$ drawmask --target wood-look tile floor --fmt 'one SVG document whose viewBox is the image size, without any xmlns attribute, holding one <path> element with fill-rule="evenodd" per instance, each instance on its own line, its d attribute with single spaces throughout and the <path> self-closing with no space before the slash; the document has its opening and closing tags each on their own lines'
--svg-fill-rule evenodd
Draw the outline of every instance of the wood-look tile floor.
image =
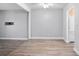
<svg viewBox="0 0 79 59">
<path fill-rule="evenodd" d="M 11 56 L 77 56 L 77 55 L 73 50 L 73 44 L 69 43 L 66 43 L 62 40 L 55 40 L 49 39 L 50 40 L 45 39 L 47 40 L 37 39 L 38 40 L 34 39 L 32 40 L 23 40 L 25 41 L 19 40 L 0 40 L 0 55 L 3 55 L 8 56 L 6 55 Z"/>
</svg>

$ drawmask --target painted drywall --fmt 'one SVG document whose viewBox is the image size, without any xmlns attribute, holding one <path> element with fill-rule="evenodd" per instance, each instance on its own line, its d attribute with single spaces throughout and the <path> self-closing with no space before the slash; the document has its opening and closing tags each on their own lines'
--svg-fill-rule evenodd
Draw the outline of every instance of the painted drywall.
<svg viewBox="0 0 79 59">
<path fill-rule="evenodd" d="M 67 10 L 65 6 L 63 9 L 63 33 L 64 39 L 66 42 L 67 36 L 67 26 L 65 25 L 67 25 L 66 21 L 67 17 Z"/>
<path fill-rule="evenodd" d="M 76 52 L 76 54 L 77 52 L 79 56 L 79 3 L 75 3 L 74 5 L 76 9 L 76 13 L 75 22 L 75 47 L 74 47 Z"/>
<path fill-rule="evenodd" d="M 74 37 L 75 41 L 74 50 L 79 56 L 79 3 L 75 3 L 71 4 L 68 4 L 67 7 L 65 7 L 63 12 L 64 16 L 63 14 L 64 18 L 65 19 L 63 19 L 65 23 L 64 22 L 63 29 L 64 27 L 63 31 L 64 30 L 63 34 L 64 34 L 65 41 L 67 37 L 66 34 L 67 31 L 64 29 L 68 29 L 66 27 L 67 24 L 66 23 L 66 18 L 65 14 L 66 16 L 66 12 L 68 8 L 69 7 L 74 6 L 76 11 L 74 12 L 76 12 L 75 15 L 75 22 L 74 20 L 75 23 L 74 28 L 75 26 L 74 31 Z M 73 37 L 73 36 L 72 35 L 72 37 Z"/>
<path fill-rule="evenodd" d="M 25 10 L 29 12 L 30 12 L 31 8 L 26 5 L 28 4 L 22 3 L 17 3 L 17 5 L 19 5 L 21 7 Z"/>
<path fill-rule="evenodd" d="M 64 39 L 66 42 L 75 41 L 74 26 L 75 26 L 74 23 L 74 19 L 76 18 L 69 16 L 68 15 L 68 9 L 72 7 L 73 7 L 75 6 L 71 3 L 69 4 L 67 4 L 66 7 L 63 8 L 63 33 Z M 72 20 L 73 20 L 73 21 L 72 22 Z M 73 25 L 72 26 L 72 24 L 73 24 Z"/>
<path fill-rule="evenodd" d="M 23 10 L 19 11 L 18 10 L 14 11 L 9 11 L 11 10 L 7 11 L 3 10 L 5 11 L 0 11 L 0 38 L 27 38 L 27 20 L 28 22 L 27 17 L 27 12 L 25 11 L 21 11 Z M 14 25 L 5 25 L 5 22 L 10 22 L 8 21 L 13 22 L 14 22 Z"/>
<path fill-rule="evenodd" d="M 63 37 L 63 10 L 61 9 L 32 9 L 31 14 L 31 36 L 34 37 Z"/>
</svg>

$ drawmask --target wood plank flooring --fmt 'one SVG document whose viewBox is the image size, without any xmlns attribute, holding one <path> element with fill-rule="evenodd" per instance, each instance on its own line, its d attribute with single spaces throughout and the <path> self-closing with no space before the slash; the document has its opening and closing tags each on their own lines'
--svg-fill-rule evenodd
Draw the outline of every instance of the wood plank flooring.
<svg viewBox="0 0 79 59">
<path fill-rule="evenodd" d="M 34 39 L 32 40 L 22 40 L 24 41 L 20 40 L 0 40 L 0 55 L 7 56 L 77 56 L 77 55 L 73 50 L 73 44 L 69 43 L 68 44 L 66 43 L 62 40 L 53 40 L 51 39 L 47 40 L 49 39 L 43 40 L 45 39 L 41 40 L 43 39 Z"/>
</svg>

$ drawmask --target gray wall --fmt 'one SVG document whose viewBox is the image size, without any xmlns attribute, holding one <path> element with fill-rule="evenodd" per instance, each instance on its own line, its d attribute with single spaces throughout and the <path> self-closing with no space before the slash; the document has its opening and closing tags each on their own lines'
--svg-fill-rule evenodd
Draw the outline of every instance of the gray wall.
<svg viewBox="0 0 79 59">
<path fill-rule="evenodd" d="M 32 15 L 31 14 L 31 19 L 32 33 L 32 37 L 63 37 L 63 9 L 41 9 L 43 10 L 39 9 L 33 9 L 31 13 Z"/>
<path fill-rule="evenodd" d="M 27 36 L 27 12 L 25 11 L 7 11 L 3 10 L 5 11 L 0 11 L 0 38 L 26 38 Z M 3 23 L 7 22 L 9 21 L 12 22 L 10 21 L 14 22 L 14 25 L 9 25 L 7 26 Z"/>
<path fill-rule="evenodd" d="M 74 4 L 75 8 L 76 8 L 76 12 L 75 23 L 75 49 L 78 51 L 76 51 L 78 54 L 79 56 L 79 3 L 77 4 L 78 3 Z"/>
<path fill-rule="evenodd" d="M 69 26 L 70 27 L 71 27 L 70 22 L 69 24 L 70 18 L 67 14 L 68 9 L 72 7 L 74 5 L 71 3 L 69 4 L 67 4 L 63 9 L 63 36 L 65 41 L 67 42 L 74 41 L 74 31 L 70 30 Z M 73 19 L 72 16 L 71 18 Z"/>
<path fill-rule="evenodd" d="M 66 32 L 68 32 L 64 29 L 68 29 L 65 27 L 67 26 L 66 21 L 66 12 L 69 7 L 74 6 L 76 11 L 75 10 L 76 14 L 75 12 L 76 16 L 75 14 L 75 27 L 74 31 L 75 35 L 74 38 L 75 36 L 75 42 L 74 49 L 76 53 L 78 53 L 79 56 L 79 3 L 74 3 L 72 4 L 68 4 L 64 9 L 64 13 L 63 11 L 64 20 L 63 18 L 64 22 L 63 20 L 64 24 L 64 27 L 63 25 L 64 30 L 63 34 L 64 32 L 64 37 L 66 41 Z"/>
<path fill-rule="evenodd" d="M 63 35 L 65 42 L 67 38 L 67 6 L 63 8 Z"/>
</svg>

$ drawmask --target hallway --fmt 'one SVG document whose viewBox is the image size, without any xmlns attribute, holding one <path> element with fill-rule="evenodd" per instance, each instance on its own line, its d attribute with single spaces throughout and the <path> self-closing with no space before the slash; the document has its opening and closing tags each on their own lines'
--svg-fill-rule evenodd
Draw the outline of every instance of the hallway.
<svg viewBox="0 0 79 59">
<path fill-rule="evenodd" d="M 79 4 L 71 3 L 42 3 L 44 4 L 40 3 L 22 3 L 24 4 L 20 3 L 21 4 L 17 3 L 4 3 L 0 4 L 0 55 L 3 56 L 75 56 L 79 55 L 79 50 L 78 52 L 79 46 L 79 26 L 78 28 L 79 24 Z M 69 43 L 71 42 L 75 42 L 75 44 L 73 43 Z"/>
</svg>

